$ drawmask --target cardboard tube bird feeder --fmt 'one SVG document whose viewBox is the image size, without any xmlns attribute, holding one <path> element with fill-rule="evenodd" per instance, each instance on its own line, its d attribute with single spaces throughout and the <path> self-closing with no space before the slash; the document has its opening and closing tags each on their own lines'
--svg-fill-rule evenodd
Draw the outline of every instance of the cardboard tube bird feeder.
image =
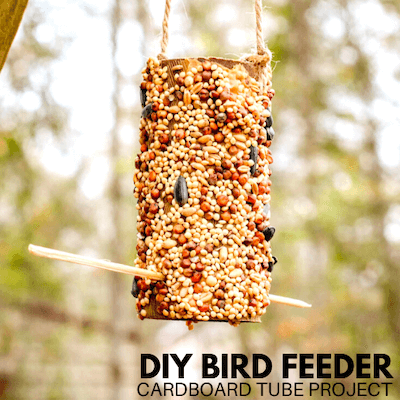
<svg viewBox="0 0 400 400">
<path fill-rule="evenodd" d="M 171 0 L 166 0 L 161 49 L 158 59 L 150 58 L 142 72 L 143 79 L 140 86 L 142 111 L 140 123 L 140 150 L 135 161 L 134 194 L 137 199 L 137 256 L 133 267 L 103 260 L 99 260 L 31 245 L 28 250 L 35 255 L 133 275 L 132 294 L 137 299 L 136 304 L 139 319 L 184 320 L 192 330 L 192 322 L 209 321 L 228 322 L 235 326 L 243 322 L 258 322 L 271 302 L 301 307 L 311 307 L 303 301 L 270 295 L 271 275 L 277 260 L 272 254 L 270 243 L 276 229 L 270 226 L 270 166 L 273 161 L 270 149 L 274 136 L 271 102 L 275 92 L 272 88 L 271 54 L 264 46 L 261 26 L 261 0 L 255 0 L 257 43 L 257 53 L 240 60 L 217 58 L 192 58 L 166 59 L 165 54 L 168 41 L 168 23 Z"/>
<path fill-rule="evenodd" d="M 269 148 L 273 135 L 270 103 L 274 93 L 271 87 L 271 70 L 262 68 L 254 62 L 216 58 L 188 58 L 165 60 L 150 59 L 143 71 L 143 81 L 141 85 L 142 117 L 140 124 L 140 152 L 136 158 L 135 195 L 138 199 L 138 237 L 136 267 L 157 270 L 167 278 L 162 283 L 139 278 L 134 280 L 132 292 L 138 298 L 137 307 L 140 318 L 200 321 L 226 321 L 235 325 L 241 322 L 259 322 L 268 305 L 272 270 L 276 260 L 271 253 L 270 242 L 275 230 L 269 224 L 270 182 L 269 178 L 272 159 Z"/>
</svg>

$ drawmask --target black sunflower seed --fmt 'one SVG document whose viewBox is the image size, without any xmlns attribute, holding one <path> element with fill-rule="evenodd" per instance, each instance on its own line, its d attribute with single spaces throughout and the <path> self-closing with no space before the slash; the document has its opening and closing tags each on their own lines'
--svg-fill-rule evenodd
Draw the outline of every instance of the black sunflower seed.
<svg viewBox="0 0 400 400">
<path fill-rule="evenodd" d="M 132 283 L 131 295 L 132 293 L 133 297 L 137 298 L 139 294 L 140 291 L 137 285 L 137 280 L 135 276 Z"/>
<path fill-rule="evenodd" d="M 254 146 L 251 146 L 250 149 L 250 159 L 253 160 L 254 164 L 252 165 L 250 169 L 251 175 L 254 175 L 255 171 L 256 173 L 257 166 L 258 152 L 258 148 Z"/>
<path fill-rule="evenodd" d="M 268 265 L 268 272 L 271 272 L 272 273 L 274 267 L 274 263 L 273 262 L 269 262 Z"/>
<path fill-rule="evenodd" d="M 142 107 L 145 107 L 147 98 L 147 90 L 141 88 L 140 93 L 140 99 Z"/>
<path fill-rule="evenodd" d="M 179 176 L 175 184 L 174 189 L 174 198 L 179 205 L 181 206 L 187 203 L 189 197 L 187 184 L 185 178 L 181 176 Z"/>
<path fill-rule="evenodd" d="M 270 116 L 266 118 L 266 127 L 270 128 L 271 127 L 273 123 L 273 118 L 271 114 Z"/>
<path fill-rule="evenodd" d="M 266 241 L 270 241 L 274 235 L 275 231 L 275 228 L 273 227 L 267 227 L 263 232 L 264 236 Z"/>
<path fill-rule="evenodd" d="M 274 265 L 278 262 L 277 258 L 274 256 L 272 256 L 273 261 L 269 262 L 268 265 L 268 272 L 271 272 L 271 274 L 274 268 Z"/>
<path fill-rule="evenodd" d="M 268 141 L 273 140 L 275 133 L 273 128 L 272 127 L 268 127 L 267 129 L 266 127 L 266 133 L 267 139 Z"/>
<path fill-rule="evenodd" d="M 152 103 L 151 103 L 147 105 L 143 108 L 141 115 L 142 118 L 146 118 L 149 117 L 152 112 Z"/>
</svg>

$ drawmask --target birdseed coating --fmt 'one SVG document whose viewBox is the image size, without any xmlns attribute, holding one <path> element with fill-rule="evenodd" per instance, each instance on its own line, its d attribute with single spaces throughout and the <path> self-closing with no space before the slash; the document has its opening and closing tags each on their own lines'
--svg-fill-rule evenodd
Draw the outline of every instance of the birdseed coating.
<svg viewBox="0 0 400 400">
<path fill-rule="evenodd" d="M 269 224 L 270 181 L 272 157 L 269 149 L 273 135 L 270 105 L 275 92 L 271 87 L 271 69 L 268 70 L 268 80 L 264 92 L 240 62 L 230 69 L 216 62 L 188 59 L 184 65 L 162 66 L 158 60 L 150 58 L 143 72 L 143 81 L 141 85 L 142 117 L 140 123 L 140 152 L 136 158 L 134 180 L 138 213 L 137 224 L 138 234 L 136 266 L 163 273 L 166 280 L 157 282 L 135 277 L 133 293 L 137 299 L 138 318 L 146 318 L 150 304 L 155 304 L 156 311 L 167 319 L 186 320 L 190 330 L 193 322 L 215 320 L 227 321 L 236 326 L 243 320 L 255 320 L 264 314 L 270 302 L 268 296 L 271 284 L 271 271 L 277 259 L 271 255 L 270 241 L 275 231 Z"/>
</svg>

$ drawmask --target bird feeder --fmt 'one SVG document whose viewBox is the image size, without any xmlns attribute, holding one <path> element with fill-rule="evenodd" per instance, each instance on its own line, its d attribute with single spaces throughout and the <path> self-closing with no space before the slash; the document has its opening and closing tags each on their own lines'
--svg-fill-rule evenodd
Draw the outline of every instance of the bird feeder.
<svg viewBox="0 0 400 400">
<path fill-rule="evenodd" d="M 168 42 L 168 24 L 171 0 L 166 0 L 160 55 L 156 58 L 150 58 L 142 72 L 143 79 L 140 86 L 142 111 L 140 123 L 140 151 L 135 160 L 134 193 L 137 199 L 138 221 L 137 259 L 132 267 L 31 246 L 30 251 L 36 255 L 103 268 L 134 275 L 132 294 L 136 299 L 139 319 L 179 320 L 186 321 L 191 330 L 193 322 L 208 321 L 228 322 L 235 326 L 243 322 L 259 322 L 271 301 L 302 307 L 310 306 L 301 301 L 270 295 L 272 272 L 277 260 L 272 254 L 270 243 L 276 229 L 270 225 L 269 205 L 271 198 L 270 167 L 273 161 L 270 149 L 274 135 L 271 103 L 274 93 L 272 86 L 271 53 L 264 46 L 261 27 L 261 0 L 255 0 L 257 43 L 257 53 L 238 60 L 209 57 L 167 59 L 165 55 Z"/>
</svg>

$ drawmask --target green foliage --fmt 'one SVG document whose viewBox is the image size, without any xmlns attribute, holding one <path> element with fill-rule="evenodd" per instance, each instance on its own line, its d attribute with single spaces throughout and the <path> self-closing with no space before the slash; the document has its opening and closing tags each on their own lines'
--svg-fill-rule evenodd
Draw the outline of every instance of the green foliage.
<svg viewBox="0 0 400 400">
<path fill-rule="evenodd" d="M 40 84 L 32 80 L 32 76 L 39 71 L 45 71 L 60 54 L 60 49 L 41 43 L 35 37 L 36 29 L 46 20 L 43 13 L 35 13 L 32 7 L 23 22 L 23 35 L 14 45 L 0 79 L 6 79 L 10 88 L 9 97 L 17 98 L 27 92 L 33 91 L 41 99 L 41 107 L 36 111 L 27 111 L 17 101 L 12 108 L 0 107 L 0 206 L 0 263 L 1 267 L 0 282 L 0 335 L 1 339 L 0 352 L 11 365 L 16 365 L 9 377 L 7 398 L 27 398 L 22 385 L 27 384 L 23 364 L 23 356 L 19 354 L 18 348 L 33 349 L 35 342 L 42 346 L 42 359 L 38 361 L 44 364 L 60 362 L 62 356 L 62 339 L 57 332 L 37 338 L 34 332 L 37 320 L 25 331 L 18 329 L 18 321 L 30 317 L 26 310 L 30 303 L 44 302 L 53 306 L 64 304 L 65 292 L 62 277 L 52 262 L 34 257 L 28 253 L 28 244 L 33 243 L 55 248 L 62 244 L 62 238 L 66 230 L 73 230 L 83 237 L 93 231 L 93 224 L 75 199 L 79 190 L 77 176 L 61 179 L 45 171 L 32 152 L 41 131 L 45 129 L 51 134 L 59 146 L 68 145 L 66 120 L 67 112 L 54 101 L 49 90 L 51 77 Z M 49 388 L 48 399 L 65 399 L 61 389 L 62 374 L 58 374 Z M 18 320 L 15 316 L 19 307 L 22 312 Z"/>
</svg>

